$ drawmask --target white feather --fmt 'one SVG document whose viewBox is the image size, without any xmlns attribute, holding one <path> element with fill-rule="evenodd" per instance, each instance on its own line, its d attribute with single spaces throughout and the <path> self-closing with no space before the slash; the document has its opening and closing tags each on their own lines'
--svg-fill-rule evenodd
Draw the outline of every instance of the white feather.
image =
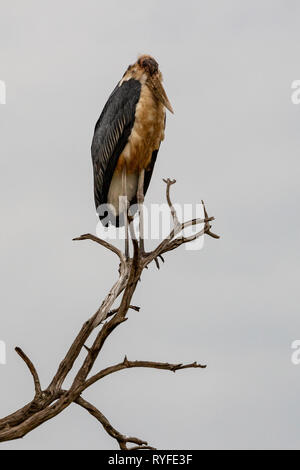
<svg viewBox="0 0 300 470">
<path fill-rule="evenodd" d="M 108 203 L 112 205 L 116 214 L 113 215 L 117 216 L 123 210 L 122 207 L 119 207 L 119 198 L 123 196 L 122 183 L 122 175 L 114 173 L 110 186 L 108 194 Z M 131 174 L 127 174 L 126 178 L 127 188 L 127 198 L 129 202 L 133 199 L 137 192 L 138 180 L 138 173 Z"/>
</svg>

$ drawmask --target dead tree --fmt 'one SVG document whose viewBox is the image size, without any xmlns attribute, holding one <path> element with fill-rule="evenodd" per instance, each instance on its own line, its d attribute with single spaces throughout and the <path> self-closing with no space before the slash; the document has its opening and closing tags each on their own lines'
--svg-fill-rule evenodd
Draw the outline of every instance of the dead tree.
<svg viewBox="0 0 300 470">
<path fill-rule="evenodd" d="M 220 238 L 211 231 L 211 222 L 215 219 L 208 216 L 203 201 L 204 213 L 204 219 L 195 219 L 180 223 L 170 197 L 170 187 L 176 180 L 164 180 L 166 184 L 166 195 L 173 221 L 173 228 L 170 233 L 153 251 L 142 254 L 139 250 L 137 241 L 133 238 L 133 258 L 126 259 L 124 254 L 117 248 L 111 244 L 91 234 L 83 235 L 73 240 L 90 240 L 103 246 L 114 253 L 119 259 L 119 277 L 94 315 L 85 322 L 59 366 L 57 372 L 46 389 L 42 388 L 38 374 L 34 365 L 21 348 L 15 347 L 16 351 L 26 364 L 33 378 L 35 392 L 33 400 L 20 409 L 0 420 L 0 442 L 21 438 L 48 420 L 52 419 L 73 403 L 77 404 L 85 409 L 100 422 L 106 432 L 118 442 L 120 449 L 124 450 L 143 449 L 152 449 L 147 442 L 135 437 L 128 437 L 122 434 L 113 427 L 105 416 L 93 405 L 85 400 L 82 395 L 86 389 L 106 376 L 127 368 L 151 368 L 168 370 L 174 372 L 188 368 L 205 368 L 206 366 L 194 362 L 187 364 L 172 364 L 163 362 L 141 361 L 128 360 L 126 356 L 122 362 L 108 367 L 91 375 L 92 368 L 107 338 L 120 324 L 126 321 L 129 309 L 140 310 L 135 306 L 131 305 L 132 298 L 143 271 L 153 260 L 159 268 L 159 260 L 164 261 L 163 255 L 206 234 L 214 238 Z M 86 355 L 69 389 L 63 389 L 64 382 L 83 348 L 86 348 Z M 186 237 L 182 235 L 183 230 L 191 226 L 202 226 L 195 234 Z M 91 347 L 87 347 L 85 343 L 95 329 L 99 330 Z M 112 309 L 114 303 L 120 295 L 121 300 L 118 308 Z"/>
</svg>

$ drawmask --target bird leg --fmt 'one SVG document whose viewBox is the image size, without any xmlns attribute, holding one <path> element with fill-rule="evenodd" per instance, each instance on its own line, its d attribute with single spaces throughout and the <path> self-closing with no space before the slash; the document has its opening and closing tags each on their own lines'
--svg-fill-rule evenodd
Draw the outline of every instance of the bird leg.
<svg viewBox="0 0 300 470">
<path fill-rule="evenodd" d="M 125 162 L 123 167 L 122 174 L 122 200 L 123 198 L 122 205 L 122 210 L 124 218 L 125 232 L 125 255 L 126 259 L 129 259 L 129 243 L 128 222 L 128 208 L 127 187 L 126 167 L 126 163 Z"/>
<path fill-rule="evenodd" d="M 144 215 L 143 211 L 144 195 L 144 180 L 145 170 L 141 169 L 139 174 L 138 185 L 137 195 L 137 199 L 139 210 L 139 235 L 140 241 L 139 245 L 140 249 L 140 253 L 143 254 L 145 253 L 144 246 Z"/>
<path fill-rule="evenodd" d="M 127 215 L 129 230 L 130 236 L 132 240 L 136 240 L 136 236 L 134 228 L 134 218 L 131 214 L 130 216 L 129 209 Z"/>
</svg>

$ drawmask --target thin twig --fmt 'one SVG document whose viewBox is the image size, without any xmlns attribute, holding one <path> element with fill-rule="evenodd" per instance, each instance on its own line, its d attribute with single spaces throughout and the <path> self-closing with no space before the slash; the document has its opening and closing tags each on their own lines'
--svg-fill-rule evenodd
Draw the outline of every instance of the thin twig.
<svg viewBox="0 0 300 470">
<path fill-rule="evenodd" d="M 166 187 L 166 196 L 167 202 L 169 206 L 173 220 L 174 225 L 174 229 L 177 230 L 177 229 L 180 225 L 180 223 L 178 219 L 176 211 L 171 201 L 170 194 L 170 187 L 177 182 L 176 181 L 175 179 L 172 180 L 168 178 L 169 179 L 163 179 L 167 186 Z"/>
<path fill-rule="evenodd" d="M 74 240 L 72 241 L 90 240 L 95 242 L 103 246 L 117 255 L 122 263 L 125 263 L 126 260 L 124 254 L 116 247 L 105 240 L 99 238 L 91 234 L 84 234 L 80 236 L 72 239 Z"/>
<path fill-rule="evenodd" d="M 173 229 L 168 236 L 152 252 L 144 254 L 139 251 L 136 237 L 132 236 L 133 250 L 133 257 L 129 259 L 117 248 L 111 244 L 91 234 L 85 234 L 73 240 L 91 240 L 103 246 L 117 255 L 120 261 L 119 270 L 119 277 L 94 315 L 88 320 L 83 325 L 64 358 L 61 362 L 48 388 L 42 391 L 39 378 L 36 369 L 30 360 L 19 347 L 16 351 L 24 361 L 29 369 L 34 381 L 35 391 L 35 398 L 20 409 L 0 420 L 0 442 L 20 438 L 50 419 L 54 418 L 72 403 L 76 403 L 86 409 L 100 421 L 107 433 L 115 438 L 122 450 L 154 449 L 143 440 L 133 437 L 126 437 L 113 428 L 105 416 L 96 408 L 80 396 L 83 391 L 97 381 L 113 373 L 124 369 L 141 367 L 168 370 L 173 372 L 188 368 L 205 368 L 206 366 L 195 362 L 184 365 L 180 363 L 175 364 L 147 361 L 128 361 L 127 357 L 120 363 L 102 370 L 91 377 L 87 378 L 105 342 L 115 328 L 126 321 L 129 308 L 139 311 L 139 307 L 131 305 L 133 294 L 143 271 L 154 259 L 159 268 L 159 259 L 164 260 L 162 255 L 205 234 L 215 238 L 220 238 L 215 234 L 211 232 L 211 222 L 215 219 L 208 216 L 203 200 L 204 214 L 204 219 L 194 219 L 186 222 L 180 223 L 170 197 L 170 188 L 176 181 L 168 179 L 163 181 L 167 184 L 166 195 L 174 225 Z M 63 390 L 62 386 L 83 349 L 87 351 L 85 358 L 75 377 L 71 386 L 68 390 Z M 188 237 L 180 236 L 182 231 L 189 226 L 205 224 L 203 228 L 196 233 Z M 85 344 L 93 332 L 101 324 L 91 348 Z M 122 298 L 118 308 L 112 310 L 115 301 L 122 293 Z M 136 444 L 131 449 L 127 448 L 129 443 Z"/>
<path fill-rule="evenodd" d="M 206 225 L 206 229 L 205 233 L 213 238 L 218 239 L 220 238 L 220 236 L 211 232 L 210 230 L 211 226 L 211 225 L 207 223 L 210 222 L 212 220 L 214 220 L 214 218 L 209 218 L 207 212 L 205 204 L 203 200 L 201 201 L 202 203 L 205 217 Z"/>
<path fill-rule="evenodd" d="M 128 437 L 122 434 L 113 427 L 105 416 L 93 405 L 84 399 L 80 395 L 74 402 L 79 405 L 85 409 L 101 423 L 107 433 L 112 437 L 118 441 L 121 450 L 151 449 L 155 448 L 148 446 L 147 442 L 135 437 Z M 138 445 L 134 447 L 129 449 L 126 447 L 128 443 L 133 443 Z"/>
<path fill-rule="evenodd" d="M 110 317 L 116 314 L 117 312 L 118 314 L 119 308 L 115 308 L 117 309 L 113 309 L 108 312 L 106 317 L 105 320 Z M 138 312 L 140 311 L 140 307 L 131 305 L 130 304 L 129 309 L 131 309 Z"/>
<path fill-rule="evenodd" d="M 199 368 L 204 369 L 208 366 L 199 364 L 196 362 L 190 363 L 185 365 L 181 363 L 177 364 L 165 363 L 149 361 L 129 361 L 125 355 L 124 361 L 113 366 L 107 367 L 88 379 L 86 381 L 82 389 L 83 390 L 89 387 L 96 382 L 105 377 L 113 373 L 129 368 L 151 368 L 156 369 L 169 370 L 175 372 L 182 369 L 191 368 Z"/>
<path fill-rule="evenodd" d="M 33 378 L 35 390 L 35 394 L 37 398 L 42 392 L 40 381 L 38 374 L 35 367 L 32 362 L 29 358 L 20 347 L 16 347 L 15 350 L 17 354 L 21 357 L 26 364 Z"/>
</svg>

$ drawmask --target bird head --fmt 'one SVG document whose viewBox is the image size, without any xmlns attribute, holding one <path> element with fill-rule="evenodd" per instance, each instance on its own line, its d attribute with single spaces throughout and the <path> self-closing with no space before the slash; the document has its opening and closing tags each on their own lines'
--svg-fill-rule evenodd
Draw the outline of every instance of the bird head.
<svg viewBox="0 0 300 470">
<path fill-rule="evenodd" d="M 174 113 L 173 109 L 167 96 L 162 83 L 163 80 L 162 75 L 159 69 L 159 66 L 155 59 L 149 55 L 141 55 L 135 65 L 146 75 L 146 84 L 151 90 L 156 99 L 160 102 L 172 113 Z"/>
</svg>

